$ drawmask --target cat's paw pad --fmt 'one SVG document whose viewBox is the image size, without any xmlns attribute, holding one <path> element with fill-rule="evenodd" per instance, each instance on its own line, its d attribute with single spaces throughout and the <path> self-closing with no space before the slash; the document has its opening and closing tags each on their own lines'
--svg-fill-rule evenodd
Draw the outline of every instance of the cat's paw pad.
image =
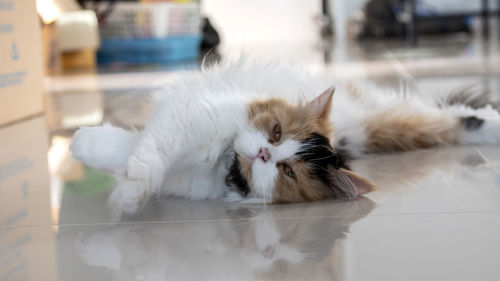
<svg viewBox="0 0 500 281">
<path fill-rule="evenodd" d="M 117 179 L 117 186 L 111 195 L 108 200 L 109 204 L 128 214 L 132 214 L 137 212 L 145 206 L 149 198 L 149 194 L 148 189 L 144 181 L 138 180 Z"/>
</svg>

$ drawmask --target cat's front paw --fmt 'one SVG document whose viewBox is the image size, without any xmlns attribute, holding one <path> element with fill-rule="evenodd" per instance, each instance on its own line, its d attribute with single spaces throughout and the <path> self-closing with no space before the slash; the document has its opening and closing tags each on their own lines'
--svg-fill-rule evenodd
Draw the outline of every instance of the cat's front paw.
<svg viewBox="0 0 500 281">
<path fill-rule="evenodd" d="M 139 160 L 136 156 L 131 156 L 128 160 L 125 175 L 127 178 L 135 180 L 149 180 L 149 169 L 147 165 Z"/>
<path fill-rule="evenodd" d="M 132 214 L 137 212 L 141 210 L 146 204 L 148 200 L 150 195 L 148 191 L 148 188 L 144 180 L 136 180 L 116 178 L 117 185 L 116 188 L 111 195 L 108 200 L 109 204 L 113 207 L 117 208 L 121 211 L 128 214 Z"/>
</svg>

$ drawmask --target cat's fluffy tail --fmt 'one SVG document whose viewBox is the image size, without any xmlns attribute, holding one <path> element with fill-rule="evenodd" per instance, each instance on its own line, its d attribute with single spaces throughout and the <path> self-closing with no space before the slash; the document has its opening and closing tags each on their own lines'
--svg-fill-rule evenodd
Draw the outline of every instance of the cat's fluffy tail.
<svg viewBox="0 0 500 281">
<path fill-rule="evenodd" d="M 472 109 L 482 109 L 488 107 L 490 107 L 500 113 L 500 101 L 492 97 L 488 92 L 479 90 L 473 86 L 464 87 L 448 93 L 437 103 L 441 106 L 447 107 L 460 106 L 466 106 Z"/>
<path fill-rule="evenodd" d="M 105 124 L 101 126 L 89 127 L 81 127 L 75 134 L 72 142 L 70 148 L 74 158 L 88 166 L 112 174 L 116 174 L 123 170 L 126 164 L 127 160 L 131 154 L 139 138 L 140 133 L 136 131 L 128 131 L 121 128 L 111 126 L 110 124 Z"/>
<path fill-rule="evenodd" d="M 364 153 L 372 153 L 406 151 L 433 147 L 443 144 L 500 144 L 500 104 L 488 95 L 479 91 L 475 91 L 471 86 L 438 97 L 435 104 L 421 102 L 419 99 L 402 97 L 368 115 L 368 118 L 362 120 L 360 124 L 356 124 L 358 128 L 361 127 L 363 131 L 339 136 L 336 145 L 336 149 L 354 157 L 360 156 Z M 421 97 L 426 97 L 426 93 L 421 93 Z"/>
<path fill-rule="evenodd" d="M 459 136 L 458 143 L 463 144 L 500 144 L 500 102 L 492 97 L 486 92 L 477 91 L 474 87 L 466 87 L 460 90 L 451 93 L 446 98 L 442 104 L 453 115 L 458 118 L 461 124 L 461 131 Z"/>
</svg>

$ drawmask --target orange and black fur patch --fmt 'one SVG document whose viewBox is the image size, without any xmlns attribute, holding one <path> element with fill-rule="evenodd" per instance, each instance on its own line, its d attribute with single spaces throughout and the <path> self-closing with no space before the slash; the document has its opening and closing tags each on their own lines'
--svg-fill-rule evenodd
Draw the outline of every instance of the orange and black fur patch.
<svg viewBox="0 0 500 281">
<path fill-rule="evenodd" d="M 397 104 L 397 105 L 373 116 L 365 122 L 366 143 L 364 152 L 368 153 L 391 152 L 397 152 L 434 147 L 443 144 L 453 144 L 457 142 L 461 128 L 459 120 L 447 114 L 437 115 L 429 115 L 406 108 L 404 104 Z"/>
</svg>

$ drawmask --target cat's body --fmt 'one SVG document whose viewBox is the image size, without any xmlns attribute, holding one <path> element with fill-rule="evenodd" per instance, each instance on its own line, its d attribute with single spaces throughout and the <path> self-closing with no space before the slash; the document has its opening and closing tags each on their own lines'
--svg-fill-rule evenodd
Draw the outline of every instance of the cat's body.
<svg viewBox="0 0 500 281">
<path fill-rule="evenodd" d="M 316 200 L 326 197 L 352 198 L 371 189 L 370 184 L 347 168 L 340 152 L 356 157 L 375 152 L 400 151 L 431 147 L 441 144 L 500 143 L 500 114 L 489 104 L 481 100 L 482 96 L 468 97 L 468 102 L 446 101 L 446 97 L 433 97 L 429 95 L 402 95 L 381 90 L 371 85 L 337 85 L 335 90 L 331 89 L 332 81 L 323 77 L 312 77 L 283 64 L 249 64 L 240 62 L 225 66 L 219 66 L 200 73 L 194 73 L 166 87 L 154 95 L 154 107 L 150 121 L 142 132 L 129 132 L 110 126 L 81 128 L 76 134 L 71 148 L 75 157 L 87 165 L 114 174 L 118 186 L 111 199 L 126 211 L 133 212 L 153 194 L 165 194 L 196 199 L 221 198 L 234 188 L 240 195 L 261 202 L 283 201 L 288 202 Z"/>
</svg>

